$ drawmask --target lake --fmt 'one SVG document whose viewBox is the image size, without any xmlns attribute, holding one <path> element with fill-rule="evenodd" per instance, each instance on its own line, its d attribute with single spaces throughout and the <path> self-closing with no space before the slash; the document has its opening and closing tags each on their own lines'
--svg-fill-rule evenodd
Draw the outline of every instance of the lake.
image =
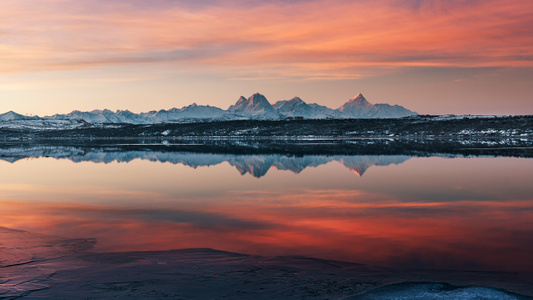
<svg viewBox="0 0 533 300">
<path fill-rule="evenodd" d="M 172 151 L 91 149 L 47 146 L 43 147 L 5 150 L 0 157 L 0 226 L 67 238 L 96 238 L 95 252 L 156 251 L 189 248 L 210 248 L 232 252 L 266 256 L 302 256 L 367 264 L 392 268 L 519 272 L 533 270 L 533 158 L 445 155 L 366 155 L 216 154 Z"/>
</svg>

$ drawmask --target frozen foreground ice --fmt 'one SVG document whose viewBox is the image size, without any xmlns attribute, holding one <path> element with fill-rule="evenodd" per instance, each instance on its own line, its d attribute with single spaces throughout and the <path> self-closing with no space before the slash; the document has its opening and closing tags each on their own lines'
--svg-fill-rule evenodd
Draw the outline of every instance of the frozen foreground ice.
<svg viewBox="0 0 533 300">
<path fill-rule="evenodd" d="M 274 257 L 254 256 L 207 249 L 189 249 L 155 252 L 100 253 L 90 252 L 96 241 L 91 239 L 64 239 L 0 227 L 0 299 L 158 299 L 162 298 L 169 299 L 530 299 L 533 294 L 533 281 L 517 273 L 422 270 L 404 270 L 390 269 L 345 262 L 323 260 L 304 257 Z"/>
</svg>

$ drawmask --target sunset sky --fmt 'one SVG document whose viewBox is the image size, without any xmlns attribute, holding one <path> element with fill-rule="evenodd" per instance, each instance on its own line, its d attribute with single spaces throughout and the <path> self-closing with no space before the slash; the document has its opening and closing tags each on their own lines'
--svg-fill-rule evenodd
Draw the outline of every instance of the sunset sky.
<svg viewBox="0 0 533 300">
<path fill-rule="evenodd" d="M 267 0 L 150 0 L 1 0 L 0 5 L 0 113 L 12 110 L 24 114 L 46 115 L 81 110 L 104 109 L 127 109 L 138 112 L 184 106 L 193 103 L 214 105 L 225 109 L 242 95 L 247 97 L 256 92 L 264 94 L 271 103 L 298 96 L 308 103 L 314 102 L 334 108 L 361 92 L 372 103 L 399 104 L 423 114 L 533 114 L 533 0 L 455 0 L 303 0 L 289 1 Z"/>
</svg>

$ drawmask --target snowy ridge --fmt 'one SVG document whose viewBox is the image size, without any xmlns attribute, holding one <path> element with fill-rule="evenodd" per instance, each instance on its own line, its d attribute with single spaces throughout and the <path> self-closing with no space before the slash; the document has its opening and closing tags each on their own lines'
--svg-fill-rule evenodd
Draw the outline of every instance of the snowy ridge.
<svg viewBox="0 0 533 300">
<path fill-rule="evenodd" d="M 58 114 L 43 117 L 33 116 L 24 116 L 11 111 L 0 115 L 0 128 L 8 128 L 15 129 L 19 128 L 30 129 L 70 129 L 89 124 L 150 124 L 171 122 L 209 121 L 251 119 L 264 120 L 277 120 L 290 118 L 313 119 L 375 118 L 397 118 L 416 115 L 418 114 L 399 105 L 379 104 L 371 104 L 360 94 L 353 98 L 337 109 L 333 109 L 314 103 L 308 104 L 298 97 L 287 100 L 283 100 L 272 104 L 262 95 L 257 93 L 247 98 L 241 96 L 234 105 L 225 110 L 214 106 L 191 104 L 180 109 L 174 108 L 167 110 L 152 111 L 137 114 L 127 110 L 118 110 L 114 112 L 108 109 L 100 110 L 94 110 L 89 112 L 73 111 L 67 114 Z"/>
<path fill-rule="evenodd" d="M 23 120 L 27 120 L 38 119 L 38 117 L 30 117 L 21 115 L 12 111 L 10 111 L 3 114 L 0 114 L 0 121 L 2 122 L 6 121 Z"/>
<path fill-rule="evenodd" d="M 85 120 L 77 119 L 42 119 L 39 118 L 35 119 L 15 119 L 0 121 L 0 129 L 13 129 L 18 130 L 22 129 L 35 130 L 60 130 L 75 129 L 90 126 Z"/>
<path fill-rule="evenodd" d="M 0 160 L 12 163 L 25 158 L 32 158 L 51 157 L 57 159 L 67 159 L 74 162 L 113 163 L 127 163 L 137 159 L 163 163 L 180 164 L 194 168 L 217 165 L 226 162 L 237 169 L 241 175 L 249 174 L 257 178 L 264 177 L 271 168 L 286 171 L 290 171 L 297 174 L 310 167 L 317 167 L 335 161 L 340 163 L 361 177 L 367 169 L 373 166 L 385 166 L 393 164 L 400 164 L 412 157 L 407 155 L 378 155 L 334 156 L 310 155 L 301 157 L 280 155 L 245 155 L 223 154 L 207 154 L 183 152 L 143 151 L 123 151 L 113 148 L 97 148 L 91 149 L 74 147 L 40 146 L 32 146 L 30 147 L 18 147 L 0 148 Z"/>
<path fill-rule="evenodd" d="M 358 94 L 357 96 L 351 99 L 336 110 L 340 112 L 341 117 L 348 118 L 397 118 L 416 115 L 417 114 L 401 106 L 396 105 L 392 106 L 388 104 L 370 104 L 365 98 L 362 94 Z"/>
<path fill-rule="evenodd" d="M 284 100 L 276 102 L 273 106 L 276 109 L 283 115 L 287 117 L 302 117 L 308 119 L 314 119 L 337 118 L 341 115 L 336 111 L 330 108 L 316 104 L 317 103 L 308 104 L 298 97 L 295 97 L 289 100 Z"/>
</svg>

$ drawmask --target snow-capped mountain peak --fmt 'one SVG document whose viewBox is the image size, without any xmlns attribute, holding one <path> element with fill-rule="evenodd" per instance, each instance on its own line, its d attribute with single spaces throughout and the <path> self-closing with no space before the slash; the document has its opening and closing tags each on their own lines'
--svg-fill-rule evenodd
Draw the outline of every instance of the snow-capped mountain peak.
<svg viewBox="0 0 533 300">
<path fill-rule="evenodd" d="M 395 118 L 409 116 L 414 115 L 418 114 L 403 107 L 396 105 L 392 106 L 388 104 L 376 104 L 374 105 L 367 101 L 363 95 L 360 92 L 357 96 L 349 100 L 336 110 L 340 112 L 340 116 L 346 118 Z"/>
<path fill-rule="evenodd" d="M 247 110 L 254 111 L 267 111 L 272 110 L 272 106 L 271 105 L 266 98 L 266 97 L 261 94 L 257 93 L 256 93 L 247 99 L 246 108 Z"/>
<path fill-rule="evenodd" d="M 371 112 L 373 105 L 368 102 L 361 93 L 355 97 L 349 100 L 340 107 L 337 110 L 341 113 L 343 117 L 354 118 L 363 118 L 368 116 Z"/>
<path fill-rule="evenodd" d="M 363 95 L 364 94 L 360 93 L 358 94 L 353 98 L 348 101 L 349 102 L 354 102 L 365 103 L 369 103 Z"/>
<path fill-rule="evenodd" d="M 239 98 L 234 106 L 240 106 L 244 105 L 244 104 L 247 100 L 248 99 L 243 96 L 239 96 L 241 97 Z"/>
<path fill-rule="evenodd" d="M 315 110 L 302 100 L 298 97 L 295 97 L 289 100 L 285 100 L 277 101 L 273 106 L 273 108 L 279 111 L 279 112 L 287 117 L 296 117 L 311 118 L 315 118 L 316 116 Z"/>
<path fill-rule="evenodd" d="M 367 98 L 365 98 L 360 92 L 358 95 L 354 97 L 349 100 L 338 109 L 341 111 L 342 111 L 349 108 L 356 107 L 368 107 L 373 105 L 365 99 Z"/>
<path fill-rule="evenodd" d="M 229 112 L 246 115 L 253 116 L 263 115 L 274 112 L 274 108 L 272 106 L 268 101 L 265 96 L 258 93 L 255 93 L 247 99 L 241 96 L 235 105 L 230 106 L 228 110 Z"/>
</svg>

